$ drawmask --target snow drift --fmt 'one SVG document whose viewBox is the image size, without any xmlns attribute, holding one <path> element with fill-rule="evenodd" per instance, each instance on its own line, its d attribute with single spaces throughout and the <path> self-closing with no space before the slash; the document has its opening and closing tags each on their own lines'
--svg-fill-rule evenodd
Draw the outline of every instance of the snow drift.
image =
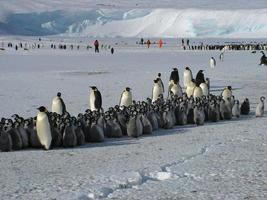
<svg viewBox="0 0 267 200">
<path fill-rule="evenodd" d="M 267 36 L 267 9 L 235 10 L 215 10 L 193 9 L 115 9 L 90 9 L 92 10 L 75 11 L 77 12 L 62 10 L 36 12 L 14 13 L 7 12 L 1 14 L 0 23 L 0 34 L 40 36 L 45 35 L 83 36 L 96 37 L 167 37 L 171 38 L 182 37 L 234 37 L 253 38 L 257 37 L 264 38 Z"/>
</svg>

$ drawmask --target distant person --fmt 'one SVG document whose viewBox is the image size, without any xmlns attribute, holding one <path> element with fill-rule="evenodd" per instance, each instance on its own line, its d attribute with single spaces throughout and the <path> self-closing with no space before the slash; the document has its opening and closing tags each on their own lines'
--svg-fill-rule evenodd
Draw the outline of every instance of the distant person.
<svg viewBox="0 0 267 200">
<path fill-rule="evenodd" d="M 111 50 L 111 54 L 114 54 L 114 48 L 112 46 Z"/>
<path fill-rule="evenodd" d="M 184 46 L 184 39 L 182 39 L 182 46 Z"/>
<path fill-rule="evenodd" d="M 142 37 L 141 40 L 140 44 L 143 45 L 144 43 L 144 39 Z"/>
<path fill-rule="evenodd" d="M 147 48 L 150 48 L 151 43 L 149 39 L 147 41 Z"/>
<path fill-rule="evenodd" d="M 162 48 L 163 44 L 163 40 L 161 38 L 158 43 L 159 48 Z"/>
<path fill-rule="evenodd" d="M 99 44 L 98 40 L 95 40 L 94 44 L 95 48 L 95 53 L 99 53 Z"/>
</svg>

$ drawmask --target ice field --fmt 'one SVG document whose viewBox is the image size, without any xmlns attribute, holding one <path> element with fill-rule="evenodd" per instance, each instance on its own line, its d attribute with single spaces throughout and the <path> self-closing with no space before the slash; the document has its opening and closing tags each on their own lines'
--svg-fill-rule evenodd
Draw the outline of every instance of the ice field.
<svg viewBox="0 0 267 200">
<path fill-rule="evenodd" d="M 234 1 L 206 0 L 201 1 L 195 0 L 180 0 L 176 1 L 170 0 L 161 1 L 157 0 L 137 0 L 133 1 L 121 0 L 116 0 L 111 2 L 108 0 L 78 0 L 74 1 L 58 0 L 7 0 L 9 1 L 2 0 L 0 11 L 0 35 L 20 35 L 33 36 L 59 35 L 81 37 L 81 36 L 98 37 L 166 37 L 170 38 L 185 37 L 192 37 L 205 38 L 209 37 L 226 38 L 259 38 L 266 37 L 267 31 L 267 4 L 266 0 L 238 0 Z"/>
<path fill-rule="evenodd" d="M 136 45 L 137 39 L 107 39 L 100 41 L 115 47 L 115 54 L 111 55 L 109 50 L 101 49 L 99 54 L 95 54 L 93 49 L 87 50 L 82 45 L 80 50 L 67 50 L 51 49 L 47 46 L 52 42 L 58 43 L 63 42 L 83 45 L 92 44 L 94 40 L 83 38 L 44 38 L 45 49 L 30 49 L 29 51 L 9 49 L 0 52 L 0 117 L 10 117 L 14 112 L 24 117 L 36 116 L 37 112 L 36 108 L 43 105 L 50 109 L 53 97 L 60 91 L 70 113 L 76 115 L 88 108 L 89 86 L 95 84 L 102 93 L 104 109 L 118 104 L 121 93 L 126 86 L 132 87 L 133 99 L 142 100 L 151 96 L 153 80 L 160 71 L 166 87 L 172 67 L 178 67 L 182 86 L 184 68 L 189 65 L 194 75 L 203 68 L 205 76 L 211 79 L 211 93 L 219 94 L 225 86 L 229 85 L 233 86 L 233 95 L 242 102 L 245 98 L 249 98 L 251 105 L 251 115 L 228 121 L 222 121 L 215 123 L 207 123 L 203 126 L 190 125 L 178 126 L 170 130 L 159 130 L 148 136 L 143 136 L 136 139 L 125 137 L 118 139 L 106 139 L 104 143 L 91 144 L 71 149 L 57 149 L 46 151 L 33 149 L 9 152 L 0 154 L 0 199 L 128 199 L 227 199 L 231 200 L 240 199 L 267 199 L 267 153 L 266 117 L 256 118 L 253 113 L 261 95 L 267 97 L 266 66 L 259 66 L 260 53 L 253 54 L 249 51 L 226 51 L 224 61 L 219 61 L 219 51 L 183 51 L 178 45 L 180 40 L 166 40 L 167 44 L 161 49 L 154 47 L 148 49 L 144 46 Z M 1 41 L 18 41 L 37 42 L 37 38 L 11 37 L 1 37 Z M 212 55 L 217 61 L 217 66 L 213 69 L 209 68 L 209 60 Z M 206 39 L 205 43 L 225 42 L 224 39 L 215 41 Z M 202 39 L 190 41 L 198 44 Z M 264 40 L 243 40 L 248 41 L 266 41 Z"/>
</svg>

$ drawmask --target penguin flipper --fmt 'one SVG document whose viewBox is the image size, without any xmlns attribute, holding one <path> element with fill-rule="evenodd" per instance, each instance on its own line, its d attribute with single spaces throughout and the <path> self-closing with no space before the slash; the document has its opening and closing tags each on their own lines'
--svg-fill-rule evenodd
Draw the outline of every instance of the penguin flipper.
<svg viewBox="0 0 267 200">
<path fill-rule="evenodd" d="M 119 104 L 119 106 L 121 106 L 122 97 L 123 95 L 123 91 L 120 97 Z"/>
<path fill-rule="evenodd" d="M 62 113 L 63 115 L 66 111 L 66 106 L 62 98 L 60 98 L 60 100 L 62 104 Z"/>
</svg>

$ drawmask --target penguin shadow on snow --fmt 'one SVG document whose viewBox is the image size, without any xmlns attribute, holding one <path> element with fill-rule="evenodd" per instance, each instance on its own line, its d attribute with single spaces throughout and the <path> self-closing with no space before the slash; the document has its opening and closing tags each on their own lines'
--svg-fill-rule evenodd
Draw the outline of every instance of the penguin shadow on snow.
<svg viewBox="0 0 267 200">
<path fill-rule="evenodd" d="M 153 137 L 166 136 L 170 135 L 185 134 L 187 131 L 183 128 L 186 126 L 175 126 L 171 129 L 160 129 L 155 131 L 154 130 L 152 134 L 145 134 L 140 137 L 140 139 L 149 137 Z"/>
<path fill-rule="evenodd" d="M 74 148 L 68 148 L 71 149 L 80 149 L 89 148 L 102 147 L 115 146 L 119 146 L 128 145 L 137 144 L 138 139 L 141 139 L 139 138 L 131 138 L 127 136 L 124 136 L 120 138 L 105 138 L 104 142 L 98 143 L 87 143 L 81 146 L 77 146 Z M 61 149 L 63 148 L 59 148 L 57 149 Z"/>
</svg>

